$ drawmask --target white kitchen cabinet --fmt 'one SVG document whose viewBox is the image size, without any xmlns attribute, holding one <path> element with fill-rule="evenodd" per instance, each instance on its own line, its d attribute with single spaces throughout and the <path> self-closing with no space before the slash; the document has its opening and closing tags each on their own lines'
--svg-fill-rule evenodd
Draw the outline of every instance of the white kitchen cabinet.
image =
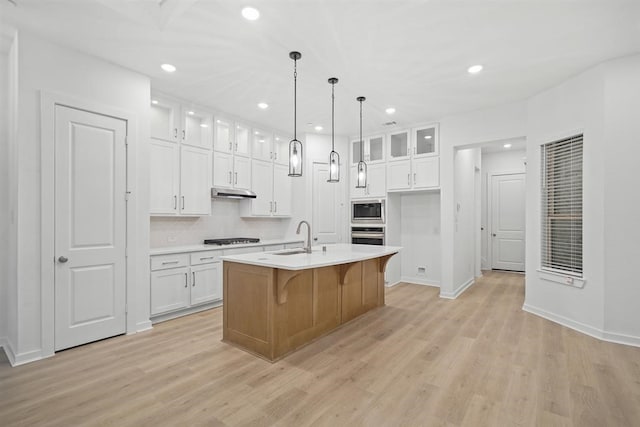
<svg viewBox="0 0 640 427">
<path fill-rule="evenodd" d="M 413 189 L 432 188 L 439 187 L 440 184 L 439 179 L 440 172 L 439 167 L 439 157 L 425 157 L 423 158 L 413 159 Z"/>
<path fill-rule="evenodd" d="M 216 118 L 214 126 L 214 150 L 218 152 L 228 153 L 232 153 L 235 143 L 234 122 L 223 118 Z"/>
<path fill-rule="evenodd" d="M 180 209 L 180 213 L 184 215 L 209 215 L 211 211 L 211 151 L 199 149 L 194 147 L 182 146 L 181 149 Z"/>
<path fill-rule="evenodd" d="M 388 191 L 411 189 L 411 160 L 404 160 L 402 161 L 395 161 L 387 163 L 387 187 Z"/>
<path fill-rule="evenodd" d="M 180 116 L 181 108 L 180 103 L 164 97 L 155 95 L 151 97 L 150 120 L 150 136 L 153 138 L 173 142 L 179 141 L 180 125 Z"/>
<path fill-rule="evenodd" d="M 291 216 L 292 206 L 292 188 L 291 177 L 288 176 L 288 166 L 266 161 L 258 160 L 253 159 L 251 164 L 252 172 L 252 181 L 251 185 L 252 191 L 257 194 L 255 199 L 245 201 L 240 214 L 244 217 L 287 217 Z"/>
<path fill-rule="evenodd" d="M 249 126 L 244 125 L 240 123 L 236 123 L 235 130 L 235 141 L 234 154 L 247 157 L 251 155 L 251 130 Z"/>
<path fill-rule="evenodd" d="M 178 214 L 178 210 L 179 180 L 180 176 L 179 169 L 179 145 L 175 143 L 155 139 L 151 139 L 150 144 L 150 194 L 149 198 L 150 206 L 150 213 L 153 215 L 174 215 Z"/>
<path fill-rule="evenodd" d="M 355 183 L 357 180 L 357 167 L 352 165 L 351 169 L 351 189 L 351 199 L 364 198 L 380 198 L 386 196 L 386 164 L 367 164 L 367 186 L 364 188 L 356 188 Z"/>
<path fill-rule="evenodd" d="M 389 160 L 387 164 L 387 192 L 439 188 L 439 159 L 438 124 L 432 124 L 414 128 L 410 131 L 406 130 L 393 132 L 388 135 Z"/>
<path fill-rule="evenodd" d="M 151 316 L 188 307 L 190 303 L 189 276 L 189 266 L 156 271 L 151 271 Z"/>
<path fill-rule="evenodd" d="M 196 107 L 190 106 L 182 106 L 182 143 L 188 145 L 210 150 L 212 149 L 213 133 L 213 116 L 209 113 Z"/>
<path fill-rule="evenodd" d="M 201 304 L 217 300 L 222 299 L 221 272 L 221 262 L 214 262 L 214 263 L 191 266 L 191 281 L 190 304 L 193 305 Z"/>
<path fill-rule="evenodd" d="M 223 251 L 203 251 L 187 253 L 151 256 L 151 317 L 187 309 L 202 304 L 218 301 L 222 299 L 222 277 L 220 257 Z"/>
<path fill-rule="evenodd" d="M 391 132 L 388 136 L 388 141 L 389 161 L 397 160 L 410 159 L 410 134 L 408 130 L 402 130 L 400 131 Z"/>
<path fill-rule="evenodd" d="M 438 134 L 438 125 L 436 124 L 419 127 L 412 129 L 413 145 L 413 158 L 438 155 L 439 151 Z"/>
<path fill-rule="evenodd" d="M 368 163 L 374 163 L 383 162 L 385 158 L 384 154 L 385 146 L 384 139 L 385 141 L 384 135 L 376 135 L 374 136 L 370 136 L 363 138 L 362 154 L 364 155 L 364 161 Z M 361 159 L 361 149 L 359 140 L 351 142 L 352 152 L 352 164 L 357 164 Z"/>
<path fill-rule="evenodd" d="M 275 163 L 288 166 L 288 154 L 290 138 L 280 135 L 274 135 L 273 145 L 274 157 L 273 159 Z"/>
<path fill-rule="evenodd" d="M 251 187 L 251 162 L 249 158 L 243 157 L 237 157 L 230 153 L 217 152 L 213 152 L 213 187 L 248 189 Z"/>
<path fill-rule="evenodd" d="M 274 157 L 273 144 L 273 137 L 271 133 L 258 129 L 254 129 L 252 137 L 252 146 L 251 150 L 253 159 L 268 161 L 272 161 Z"/>
</svg>

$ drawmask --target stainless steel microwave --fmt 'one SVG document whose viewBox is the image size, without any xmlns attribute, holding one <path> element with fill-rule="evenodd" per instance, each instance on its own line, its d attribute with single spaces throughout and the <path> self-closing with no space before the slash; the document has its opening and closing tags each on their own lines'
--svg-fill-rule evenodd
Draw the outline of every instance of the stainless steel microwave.
<svg viewBox="0 0 640 427">
<path fill-rule="evenodd" d="M 377 199 L 375 200 L 364 200 L 352 201 L 351 206 L 351 219 L 352 223 L 363 223 L 374 224 L 385 223 L 385 201 L 381 199 Z"/>
</svg>

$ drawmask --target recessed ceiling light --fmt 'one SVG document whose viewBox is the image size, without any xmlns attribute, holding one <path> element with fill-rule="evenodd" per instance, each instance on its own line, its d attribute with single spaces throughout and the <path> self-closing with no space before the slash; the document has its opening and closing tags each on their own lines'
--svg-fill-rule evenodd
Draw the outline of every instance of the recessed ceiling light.
<svg viewBox="0 0 640 427">
<path fill-rule="evenodd" d="M 512 147 L 512 144 L 508 143 L 507 143 L 503 145 L 504 148 L 508 148 L 507 149 Z"/>
<path fill-rule="evenodd" d="M 474 65 L 468 68 L 468 72 L 471 74 L 476 74 L 483 70 L 483 66 L 478 64 L 479 65 Z"/>
<path fill-rule="evenodd" d="M 386 108 L 385 112 L 388 114 L 394 114 L 396 111 L 396 109 L 392 107 L 388 107 L 390 108 Z"/>
<path fill-rule="evenodd" d="M 243 17 L 248 20 L 253 21 L 257 20 L 260 16 L 260 14 L 258 10 L 252 7 L 244 7 L 241 12 Z"/>
<path fill-rule="evenodd" d="M 156 101 L 155 99 L 151 101 L 152 104 L 157 105 L 159 103 L 157 99 Z"/>
<path fill-rule="evenodd" d="M 221 123 L 221 120 L 217 119 L 219 120 L 216 120 L 217 123 Z"/>
<path fill-rule="evenodd" d="M 194 111 L 188 111 L 189 116 L 190 115 L 194 115 L 195 114 Z"/>
<path fill-rule="evenodd" d="M 319 125 L 318 125 L 313 128 L 317 131 L 322 131 L 323 129 L 323 127 Z"/>
<path fill-rule="evenodd" d="M 425 134 L 424 139 L 432 139 L 432 136 L 430 135 L 426 135 Z"/>
<path fill-rule="evenodd" d="M 176 71 L 176 67 L 175 66 L 171 64 L 166 63 L 161 65 L 161 69 L 168 73 L 172 73 Z"/>
<path fill-rule="evenodd" d="M 275 140 L 278 141 L 281 139 L 279 137 L 275 137 Z"/>
<path fill-rule="evenodd" d="M 265 109 L 269 107 L 270 106 L 266 103 L 262 102 L 258 103 L 257 106 L 261 109 Z"/>
<path fill-rule="evenodd" d="M 204 123 L 203 123 L 199 125 L 201 126 L 200 127 L 204 128 L 208 128 L 208 125 Z"/>
</svg>

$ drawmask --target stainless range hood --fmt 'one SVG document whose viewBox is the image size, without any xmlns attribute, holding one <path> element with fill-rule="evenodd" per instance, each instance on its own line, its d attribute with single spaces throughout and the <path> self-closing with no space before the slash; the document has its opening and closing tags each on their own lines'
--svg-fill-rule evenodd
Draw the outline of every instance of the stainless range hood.
<svg viewBox="0 0 640 427">
<path fill-rule="evenodd" d="M 239 199 L 252 199 L 258 197 L 255 193 L 249 190 L 238 189 L 218 188 L 211 188 L 211 197 L 214 198 Z"/>
</svg>

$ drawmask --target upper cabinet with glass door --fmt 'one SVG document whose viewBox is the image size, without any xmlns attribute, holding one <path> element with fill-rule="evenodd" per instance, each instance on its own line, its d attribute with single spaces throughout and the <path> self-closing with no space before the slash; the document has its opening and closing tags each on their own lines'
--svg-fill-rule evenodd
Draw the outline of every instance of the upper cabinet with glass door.
<svg viewBox="0 0 640 427">
<path fill-rule="evenodd" d="M 195 107 L 183 107 L 182 112 L 182 143 L 193 146 L 210 150 L 212 148 L 213 132 L 213 115 Z"/>
<path fill-rule="evenodd" d="M 413 142 L 413 158 L 439 155 L 439 144 L 438 125 L 436 124 L 429 125 L 415 128 L 412 130 Z"/>
<path fill-rule="evenodd" d="M 357 164 L 361 159 L 361 152 L 366 163 L 375 163 L 384 161 L 385 158 L 384 153 L 385 149 L 384 145 L 384 135 L 377 135 L 363 138 L 362 148 L 360 145 L 360 140 L 351 141 L 351 154 L 352 164 Z"/>
<path fill-rule="evenodd" d="M 250 156 L 251 152 L 251 130 L 249 126 L 244 125 L 240 123 L 236 123 L 235 130 L 235 139 L 234 154 L 244 156 Z"/>
<path fill-rule="evenodd" d="M 288 165 L 288 157 L 289 143 L 291 138 L 275 134 L 273 142 L 273 158 L 274 162 L 279 164 Z"/>
<path fill-rule="evenodd" d="M 389 158 L 390 161 L 396 160 L 400 160 L 409 159 L 411 154 L 410 139 L 410 135 L 409 131 L 405 130 L 391 132 L 388 136 Z"/>
<path fill-rule="evenodd" d="M 269 132 L 257 129 L 254 128 L 252 138 L 252 146 L 251 150 L 253 158 L 259 160 L 272 161 L 274 156 L 273 145 L 273 139 L 272 134 Z"/>
<path fill-rule="evenodd" d="M 155 95 L 151 97 L 150 120 L 150 136 L 156 139 L 173 142 L 178 142 L 181 136 L 179 131 L 180 125 L 180 116 L 181 108 L 179 103 L 164 97 Z"/>
<path fill-rule="evenodd" d="M 231 153 L 242 156 L 249 156 L 251 152 L 251 132 L 250 127 L 233 121 L 228 119 L 218 117 L 215 121 L 214 146 L 214 150 L 220 152 Z"/>
</svg>

